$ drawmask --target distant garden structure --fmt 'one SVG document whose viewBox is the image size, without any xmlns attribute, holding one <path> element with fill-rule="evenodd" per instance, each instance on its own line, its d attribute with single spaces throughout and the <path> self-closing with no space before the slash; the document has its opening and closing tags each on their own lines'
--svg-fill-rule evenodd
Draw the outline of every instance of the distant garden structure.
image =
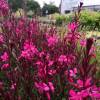
<svg viewBox="0 0 100 100">
<path fill-rule="evenodd" d="M 60 6 L 60 10 L 61 14 L 69 13 L 74 11 L 78 10 L 78 7 L 77 7 L 80 1 L 84 1 L 83 4 L 84 4 L 82 8 L 84 10 L 96 11 L 100 11 L 100 4 L 95 2 L 97 1 L 95 0 L 94 1 L 95 3 L 90 2 L 92 3 L 86 3 L 85 0 L 61 0 Z"/>
</svg>

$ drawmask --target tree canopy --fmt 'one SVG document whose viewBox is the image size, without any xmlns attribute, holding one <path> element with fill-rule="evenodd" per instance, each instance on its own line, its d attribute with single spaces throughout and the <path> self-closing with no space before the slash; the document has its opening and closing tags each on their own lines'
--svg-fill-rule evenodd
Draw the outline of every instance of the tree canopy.
<svg viewBox="0 0 100 100">
<path fill-rule="evenodd" d="M 45 15 L 47 14 L 45 13 L 52 14 L 58 12 L 59 12 L 59 8 L 57 7 L 52 3 L 48 4 L 45 3 L 42 9 L 42 14 Z"/>
<path fill-rule="evenodd" d="M 29 0 L 28 2 L 27 0 L 27 10 L 30 11 L 30 10 L 34 12 L 35 14 L 39 12 L 41 8 L 40 7 L 39 3 L 33 0 Z"/>
<path fill-rule="evenodd" d="M 14 12 L 18 10 L 20 8 L 24 9 L 25 7 L 25 10 L 30 11 L 28 10 L 32 10 L 35 14 L 39 9 L 40 11 L 40 7 L 39 3 L 33 0 L 8 0 L 8 2 L 10 5 L 10 6 Z"/>
</svg>

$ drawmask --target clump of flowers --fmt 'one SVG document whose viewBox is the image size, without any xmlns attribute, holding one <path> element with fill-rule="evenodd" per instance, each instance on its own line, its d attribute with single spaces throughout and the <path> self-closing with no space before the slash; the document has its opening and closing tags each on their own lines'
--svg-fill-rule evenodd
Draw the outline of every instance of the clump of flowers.
<svg viewBox="0 0 100 100">
<path fill-rule="evenodd" d="M 96 77 L 96 70 L 97 72 L 96 66 L 97 62 L 94 55 L 95 55 L 95 51 L 94 40 L 91 38 L 85 39 L 81 38 L 81 34 L 78 31 L 79 24 L 78 20 L 74 20 L 73 22 L 68 25 L 69 31 L 65 35 L 63 39 L 59 36 L 58 35 L 57 31 L 55 31 L 55 28 L 48 29 L 42 30 L 41 26 L 37 21 L 33 19 L 29 19 L 26 17 L 17 19 L 17 18 L 11 16 L 2 21 L 1 20 L 0 28 L 2 29 L 2 33 L 0 33 L 0 100 L 33 100 L 31 99 L 38 100 L 60 100 L 64 99 L 75 100 L 88 100 L 90 99 L 95 100 L 95 99 L 99 100 L 100 98 L 100 89 L 99 85 L 100 81 Z M 78 13 L 80 13 L 80 9 L 79 9 Z M 78 7 L 80 8 L 82 6 L 82 5 Z"/>
<path fill-rule="evenodd" d="M 9 8 L 8 4 L 6 0 L 0 0 L 0 16 L 4 15 L 4 16 L 8 14 Z"/>
</svg>

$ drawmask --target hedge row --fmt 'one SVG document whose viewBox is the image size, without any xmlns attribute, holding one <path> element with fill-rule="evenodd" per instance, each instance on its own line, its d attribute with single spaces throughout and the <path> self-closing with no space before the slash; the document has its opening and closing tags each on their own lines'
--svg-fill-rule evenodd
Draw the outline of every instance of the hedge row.
<svg viewBox="0 0 100 100">
<path fill-rule="evenodd" d="M 81 29 L 82 29 L 85 30 L 83 29 L 88 30 L 95 30 L 100 31 L 100 12 L 88 11 L 83 11 L 82 10 L 80 19 L 81 25 Z M 72 19 L 73 14 L 69 14 L 71 15 L 60 15 L 56 17 L 56 25 L 62 25 L 64 22 L 65 24 L 71 21 Z"/>
</svg>

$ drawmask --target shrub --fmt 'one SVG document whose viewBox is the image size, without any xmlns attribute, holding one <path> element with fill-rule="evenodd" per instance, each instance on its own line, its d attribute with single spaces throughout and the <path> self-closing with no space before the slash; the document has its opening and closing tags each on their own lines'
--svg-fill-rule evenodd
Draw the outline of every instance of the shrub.
<svg viewBox="0 0 100 100">
<path fill-rule="evenodd" d="M 80 20 L 81 25 L 80 26 L 80 30 L 91 31 L 89 30 L 93 31 L 91 30 L 100 31 L 100 12 L 97 12 L 85 10 L 86 11 L 82 11 L 81 13 Z M 59 15 L 56 19 L 56 24 L 58 25 L 67 24 L 65 23 L 69 24 L 68 23 L 73 21 L 73 13 L 65 15 L 61 16 L 63 15 Z"/>
<path fill-rule="evenodd" d="M 56 19 L 56 25 L 60 26 L 61 25 L 65 22 L 66 18 L 67 17 L 62 16 L 58 16 Z"/>
<path fill-rule="evenodd" d="M 100 91 L 99 84 L 98 84 L 100 80 L 95 77 L 96 73 L 96 69 L 95 48 L 93 43 L 94 41 L 92 38 L 86 39 L 81 38 L 81 34 L 77 31 L 79 24 L 77 21 L 72 23 L 68 24 L 68 28 L 69 32 L 65 35 L 63 39 L 58 36 L 55 28 L 41 30 L 42 29 L 37 21 L 34 19 L 31 20 L 26 17 L 17 19 L 13 16 L 10 16 L 0 22 L 0 23 L 2 31 L 0 34 L 0 99 L 3 100 L 23 100 L 32 99 L 37 100 L 68 99 L 75 100 L 82 99 L 100 99 Z"/>
<path fill-rule="evenodd" d="M 99 12 L 87 11 L 83 11 L 80 18 L 80 22 L 82 23 L 82 26 L 87 27 L 84 29 L 91 30 L 97 30 L 95 29 L 99 30 L 100 24 L 99 25 L 100 21 L 99 22 L 100 18 L 100 13 Z"/>
</svg>

